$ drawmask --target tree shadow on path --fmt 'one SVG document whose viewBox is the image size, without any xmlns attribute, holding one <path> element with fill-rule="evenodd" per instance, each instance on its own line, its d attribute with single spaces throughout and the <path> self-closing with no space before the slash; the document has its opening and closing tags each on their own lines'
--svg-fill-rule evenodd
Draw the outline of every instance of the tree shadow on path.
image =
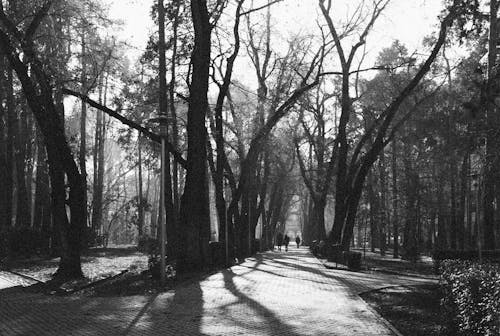
<svg viewBox="0 0 500 336">
<path fill-rule="evenodd" d="M 252 312 L 248 312 L 247 316 L 248 322 L 245 326 L 249 331 L 254 330 L 258 330 L 262 332 L 266 332 L 269 335 L 283 334 L 289 336 L 301 336 L 294 329 L 294 328 L 283 321 L 278 317 L 276 313 L 266 307 L 254 299 L 245 294 L 238 289 L 233 279 L 239 276 L 230 269 L 223 271 L 223 275 L 225 287 L 228 290 L 238 299 L 238 303 L 245 304 L 248 308 L 252 309 Z M 256 314 L 254 318 L 251 317 L 252 314 Z M 263 319 L 266 323 L 261 323 Z"/>
</svg>

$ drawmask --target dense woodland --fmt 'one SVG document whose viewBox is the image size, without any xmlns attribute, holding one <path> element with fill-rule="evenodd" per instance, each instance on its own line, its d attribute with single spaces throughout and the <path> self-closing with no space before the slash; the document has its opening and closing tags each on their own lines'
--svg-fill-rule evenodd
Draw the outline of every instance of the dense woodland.
<svg viewBox="0 0 500 336">
<path fill-rule="evenodd" d="M 261 249 L 271 248 L 291 212 L 298 212 L 305 244 L 321 240 L 348 248 L 363 247 L 412 259 L 436 249 L 496 249 L 500 243 L 500 201 L 498 89 L 498 0 L 485 1 L 445 0 L 433 34 L 425 38 L 418 50 L 409 50 L 400 40 L 381 47 L 373 63 L 364 60 L 374 41 L 368 39 L 391 1 L 380 0 L 352 2 L 348 15 L 336 15 L 336 1 L 318 0 L 318 26 L 314 34 L 297 34 L 285 40 L 274 27 L 279 13 L 275 9 L 281 1 L 209 0 L 150 1 L 151 19 L 157 28 L 136 60 L 126 56 L 130 46 L 115 34 L 121 23 L 110 20 L 104 0 L 0 0 L 0 258 L 39 254 L 62 256 L 57 276 L 81 277 L 80 255 L 83 248 L 108 243 L 133 244 L 158 236 L 162 201 L 165 209 L 168 260 L 175 261 L 179 271 L 188 271 L 211 263 L 210 241 L 228 244 L 231 257 L 243 258 L 251 254 L 254 238 L 259 240 Z M 161 133 L 155 120 L 158 115 L 165 119 L 165 194 L 160 196 Z M 237 62 L 248 62 L 243 75 Z"/>
</svg>

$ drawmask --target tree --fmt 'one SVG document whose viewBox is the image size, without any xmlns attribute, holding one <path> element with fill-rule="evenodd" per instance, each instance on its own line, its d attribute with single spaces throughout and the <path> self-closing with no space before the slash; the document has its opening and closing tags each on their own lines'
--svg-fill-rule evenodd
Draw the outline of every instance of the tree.
<svg viewBox="0 0 500 336">
<path fill-rule="evenodd" d="M 62 278 L 77 278 L 82 276 L 80 260 L 80 240 L 85 222 L 83 222 L 85 209 L 84 199 L 85 187 L 82 183 L 81 175 L 74 160 L 64 132 L 62 119 L 54 98 L 54 89 L 52 85 L 51 75 L 47 73 L 39 57 L 36 41 L 37 30 L 51 8 L 53 1 L 45 1 L 42 6 L 33 8 L 33 17 L 24 30 L 19 30 L 6 13 L 2 2 L 0 6 L 0 21 L 2 25 L 0 29 L 0 45 L 21 83 L 26 99 L 31 110 L 43 135 L 48 157 L 51 188 L 52 207 L 54 222 L 61 234 L 61 260 L 56 275 Z M 71 216 L 68 218 L 66 211 L 66 204 L 68 204 Z"/>
<path fill-rule="evenodd" d="M 295 138 L 295 147 L 300 170 L 302 176 L 305 184 L 310 194 L 310 199 L 313 205 L 310 230 L 308 239 L 322 240 L 326 240 L 325 222 L 325 218 L 324 214 L 328 196 L 334 172 L 335 157 L 331 151 L 334 136 L 328 126 L 335 123 L 336 116 L 333 116 L 334 121 L 328 118 L 328 101 L 333 98 L 335 94 L 328 93 L 320 85 L 313 94 L 305 96 L 302 100 L 299 115 L 299 120 L 305 137 L 306 143 L 309 147 L 309 158 L 307 164 L 302 156 L 299 142 Z"/>
<path fill-rule="evenodd" d="M 399 123 L 394 121 L 400 107 L 430 69 L 441 47 L 445 41 L 446 33 L 448 29 L 457 15 L 455 6 L 450 7 L 447 15 L 442 19 L 439 34 L 430 54 L 415 75 L 392 101 L 377 117 L 367 132 L 363 134 L 354 147 L 350 145 L 347 131 L 352 119 L 354 108 L 351 93 L 351 76 L 358 72 L 351 70 L 356 54 L 365 43 L 367 36 L 378 18 L 388 3 L 382 0 L 374 2 L 373 8 L 367 19 L 367 23 L 359 35 L 359 39 L 348 52 L 344 48 L 341 41 L 342 36 L 338 31 L 330 15 L 331 1 L 320 0 L 319 4 L 324 18 L 327 24 L 335 45 L 341 67 L 340 75 L 341 79 L 341 111 L 339 119 L 335 150 L 337 159 L 335 186 L 335 217 L 332 230 L 328 238 L 331 243 L 340 243 L 346 251 L 349 247 L 355 222 L 358 207 L 366 178 L 370 169 L 382 150 L 391 140 L 394 135 Z M 369 146 L 366 142 L 373 137 L 373 141 Z"/>
<path fill-rule="evenodd" d="M 165 177 L 164 194 L 164 205 L 167 229 L 168 247 L 167 255 L 173 259 L 177 253 L 177 244 L 178 244 L 176 235 L 177 229 L 177 211 L 174 211 L 174 207 L 172 197 L 172 184 L 171 171 L 170 156 L 166 150 L 163 148 L 161 149 L 166 151 L 163 154 L 165 159 L 164 164 Z M 168 115 L 167 109 L 169 105 L 168 102 L 167 90 L 165 48 L 165 9 L 162 0 L 158 0 L 158 16 L 159 38 L 158 50 L 159 54 L 159 109 L 159 115 L 164 117 Z M 164 135 L 168 137 L 168 126 L 167 129 L 167 134 Z"/>
<path fill-rule="evenodd" d="M 208 244 L 210 235 L 209 224 L 208 194 L 206 180 L 206 169 L 207 155 L 206 148 L 207 134 L 205 126 L 205 120 L 208 103 L 207 97 L 209 76 L 212 26 L 206 0 L 191 0 L 191 13 L 195 35 L 193 52 L 191 57 L 192 71 L 189 90 L 189 102 L 187 126 L 187 140 L 188 144 L 187 161 L 187 171 L 184 192 L 181 199 L 181 215 L 180 228 L 178 266 L 179 271 L 193 270 L 208 264 L 209 253 Z"/>
<path fill-rule="evenodd" d="M 267 116 L 261 127 L 257 128 L 249 144 L 247 153 L 240 166 L 240 173 L 236 189 L 233 194 L 228 210 L 231 218 L 239 219 L 240 223 L 236 222 L 235 227 L 240 228 L 241 219 L 246 217 L 248 213 L 248 197 L 255 179 L 259 165 L 259 159 L 265 148 L 269 136 L 279 121 L 283 119 L 294 106 L 299 98 L 319 83 L 319 71 L 325 50 L 321 46 L 309 62 L 306 58 L 307 54 L 307 41 L 299 40 L 292 41 L 286 56 L 278 62 L 274 95 L 270 100 L 266 112 Z M 248 238 L 248 230 L 239 229 L 240 251 L 243 255 L 249 253 L 246 242 Z M 306 50 L 305 54 L 297 53 L 298 50 Z M 293 83 L 297 83 L 293 91 L 291 88 Z M 239 207 L 241 201 L 241 212 Z M 291 69 L 298 69 L 298 72 Z"/>
<path fill-rule="evenodd" d="M 234 243 L 233 239 L 227 239 L 230 241 L 225 241 L 226 233 L 226 226 L 225 224 L 228 219 L 226 217 L 227 212 L 226 205 L 226 201 L 224 195 L 224 174 L 225 172 L 230 180 L 234 182 L 234 176 L 229 164 L 227 156 L 225 152 L 225 146 L 223 122 L 223 111 L 225 99 L 229 94 L 234 64 L 239 53 L 240 45 L 239 27 L 242 7 L 245 0 L 238 0 L 237 5 L 233 30 L 234 40 L 234 46 L 232 52 L 227 59 L 224 73 L 222 76 L 222 82 L 217 81 L 214 77 L 214 82 L 218 85 L 219 89 L 213 117 L 215 121 L 212 120 L 212 132 L 216 145 L 216 159 L 214 165 L 212 160 L 212 175 L 214 178 L 216 201 L 216 205 L 219 221 L 219 240 L 228 245 L 229 251 L 234 252 Z M 234 236 L 228 232 L 227 237 Z M 219 68 L 221 74 L 223 70 Z"/>
</svg>

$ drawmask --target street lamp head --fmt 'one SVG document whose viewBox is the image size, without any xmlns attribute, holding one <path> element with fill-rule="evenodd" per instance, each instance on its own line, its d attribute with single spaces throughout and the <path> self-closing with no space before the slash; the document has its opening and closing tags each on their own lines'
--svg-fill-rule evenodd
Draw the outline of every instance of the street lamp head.
<svg viewBox="0 0 500 336">
<path fill-rule="evenodd" d="M 153 123 L 161 125 L 164 124 L 168 124 L 171 120 L 171 116 L 170 118 L 167 114 L 161 113 L 159 114 L 156 115 L 156 116 L 149 119 L 148 120 L 149 123 Z"/>
<path fill-rule="evenodd" d="M 157 114 L 155 117 L 148 119 L 148 123 L 158 124 L 159 128 L 160 136 L 166 136 L 168 132 L 168 126 L 169 124 L 172 120 L 172 118 L 167 115 L 163 113 L 159 113 L 161 114 Z"/>
</svg>

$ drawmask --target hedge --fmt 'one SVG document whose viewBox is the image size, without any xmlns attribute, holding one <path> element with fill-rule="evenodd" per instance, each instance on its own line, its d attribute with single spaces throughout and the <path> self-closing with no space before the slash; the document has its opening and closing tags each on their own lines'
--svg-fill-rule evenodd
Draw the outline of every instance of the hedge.
<svg viewBox="0 0 500 336">
<path fill-rule="evenodd" d="M 346 251 L 342 251 L 341 245 L 332 245 L 328 246 L 323 240 L 319 242 L 315 240 L 310 245 L 310 249 L 313 254 L 318 257 L 326 257 L 329 262 L 333 262 L 345 265 L 347 266 L 349 270 L 353 270 L 356 271 L 361 269 L 361 259 L 362 255 L 360 252 Z"/>
<path fill-rule="evenodd" d="M 44 234 L 38 230 L 28 227 L 9 227 L 0 229 L 0 259 L 10 254 L 14 256 L 28 257 L 40 254 L 45 245 Z"/>
<path fill-rule="evenodd" d="M 214 266 L 221 266 L 225 264 L 225 245 L 221 242 L 210 242 L 209 245 L 211 257 L 211 265 Z"/>
<path fill-rule="evenodd" d="M 434 262 L 435 270 L 439 270 L 441 261 L 449 259 L 460 260 L 464 261 L 467 260 L 471 261 L 475 261 L 479 260 L 479 250 L 467 250 L 463 251 L 459 250 L 436 250 L 432 252 L 432 257 Z M 481 252 L 483 261 L 492 262 L 500 262 L 500 250 L 482 250 Z"/>
<path fill-rule="evenodd" d="M 445 313 L 445 317 L 449 324 L 448 326 L 449 334 L 465 336 L 487 336 L 500 335 L 500 266 L 492 264 L 480 264 L 470 261 L 446 260 L 442 262 L 440 270 L 443 293 L 442 305 Z"/>
</svg>

